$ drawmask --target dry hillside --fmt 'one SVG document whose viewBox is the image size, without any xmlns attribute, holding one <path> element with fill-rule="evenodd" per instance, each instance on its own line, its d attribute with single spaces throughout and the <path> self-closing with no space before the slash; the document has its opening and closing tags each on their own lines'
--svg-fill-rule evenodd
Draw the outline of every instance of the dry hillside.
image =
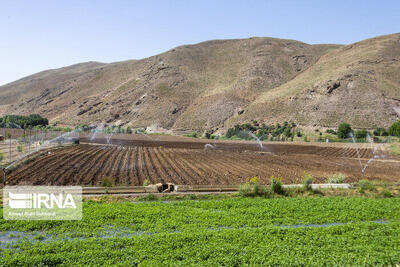
<svg viewBox="0 0 400 267">
<path fill-rule="evenodd" d="M 255 38 L 235 40 L 218 40 L 182 46 L 149 58 L 107 64 L 92 62 L 79 64 L 59 69 L 41 72 L 0 87 L 0 115 L 38 113 L 61 125 L 74 125 L 82 123 L 128 125 L 135 127 L 157 126 L 178 131 L 213 129 L 224 129 L 236 123 L 247 122 L 254 119 L 268 123 L 292 121 L 305 126 L 334 126 L 345 120 L 357 127 L 387 126 L 400 116 L 400 33 L 362 41 L 348 46 L 332 45 L 309 45 L 298 41 L 268 38 Z"/>
</svg>

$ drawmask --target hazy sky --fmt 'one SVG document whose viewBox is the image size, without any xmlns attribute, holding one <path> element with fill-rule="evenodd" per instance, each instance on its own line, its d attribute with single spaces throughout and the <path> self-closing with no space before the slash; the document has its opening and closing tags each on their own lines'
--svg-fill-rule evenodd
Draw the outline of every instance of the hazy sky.
<svg viewBox="0 0 400 267">
<path fill-rule="evenodd" d="M 163 52 L 179 45 L 195 43 L 212 39 L 243 38 L 255 36 L 266 36 L 299 40 L 308 43 L 337 43 L 346 44 L 379 35 L 400 32 L 400 0 L 325 0 L 293 1 L 277 0 L 251 1 L 217 0 L 153 1 L 149 0 L 133 1 L 123 1 L 55 0 L 49 1 L 31 0 L 27 1 L 9 0 L 0 0 L 0 85 L 46 69 L 60 67 L 86 61 L 94 61 L 109 62 L 142 58 Z"/>
</svg>

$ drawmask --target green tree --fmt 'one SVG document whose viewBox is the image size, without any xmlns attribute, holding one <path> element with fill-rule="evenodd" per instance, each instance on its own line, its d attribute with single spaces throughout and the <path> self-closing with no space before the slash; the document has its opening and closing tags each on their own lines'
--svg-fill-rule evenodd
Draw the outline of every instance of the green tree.
<svg viewBox="0 0 400 267">
<path fill-rule="evenodd" d="M 395 122 L 390 126 L 389 130 L 389 134 L 393 136 L 399 136 L 400 138 L 400 120 L 399 120 Z"/>
<path fill-rule="evenodd" d="M 347 138 L 350 133 L 352 132 L 352 128 L 351 128 L 350 124 L 346 123 L 341 123 L 338 128 L 337 134 L 339 138 L 343 139 Z"/>
<path fill-rule="evenodd" d="M 378 128 L 373 131 L 374 136 L 388 136 L 388 131 L 384 128 Z"/>
<path fill-rule="evenodd" d="M 365 139 L 367 136 L 368 132 L 365 130 L 359 130 L 355 132 L 355 137 L 358 139 Z"/>
</svg>

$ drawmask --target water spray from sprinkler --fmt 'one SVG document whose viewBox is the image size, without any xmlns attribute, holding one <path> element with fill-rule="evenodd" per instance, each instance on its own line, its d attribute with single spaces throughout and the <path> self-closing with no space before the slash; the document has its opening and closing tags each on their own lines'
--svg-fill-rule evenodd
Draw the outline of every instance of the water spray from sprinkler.
<svg viewBox="0 0 400 267">
<path fill-rule="evenodd" d="M 258 144 L 259 145 L 261 150 L 265 150 L 264 149 L 263 145 L 261 141 L 254 133 L 250 132 L 248 134 L 255 139 Z"/>
<path fill-rule="evenodd" d="M 211 149 L 215 149 L 215 145 L 207 144 L 204 145 L 204 150 Z"/>
<path fill-rule="evenodd" d="M 351 137 L 356 149 L 357 154 L 358 158 L 362 173 L 363 177 L 364 177 L 364 173 L 363 164 L 362 166 L 361 158 L 357 143 L 352 132 L 350 132 L 350 137 Z"/>
</svg>

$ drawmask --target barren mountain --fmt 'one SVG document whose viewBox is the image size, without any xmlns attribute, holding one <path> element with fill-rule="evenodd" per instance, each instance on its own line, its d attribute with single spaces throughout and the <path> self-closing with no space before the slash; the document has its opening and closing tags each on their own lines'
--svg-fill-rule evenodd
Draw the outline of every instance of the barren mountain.
<svg viewBox="0 0 400 267">
<path fill-rule="evenodd" d="M 348 122 L 357 127 L 387 126 L 400 116 L 400 33 L 366 40 L 350 45 L 311 45 L 296 41 L 270 38 L 255 38 L 235 40 L 218 40 L 182 46 L 149 58 L 107 64 L 92 62 L 41 72 L 0 87 L 0 115 L 38 113 L 61 125 L 75 125 L 81 123 L 127 125 L 134 127 L 144 127 L 153 125 L 177 131 L 185 131 L 211 129 L 224 129 L 236 123 L 248 122 L 255 119 L 261 122 L 272 123 L 287 120 L 306 126 L 335 126 L 344 121 Z"/>
</svg>

